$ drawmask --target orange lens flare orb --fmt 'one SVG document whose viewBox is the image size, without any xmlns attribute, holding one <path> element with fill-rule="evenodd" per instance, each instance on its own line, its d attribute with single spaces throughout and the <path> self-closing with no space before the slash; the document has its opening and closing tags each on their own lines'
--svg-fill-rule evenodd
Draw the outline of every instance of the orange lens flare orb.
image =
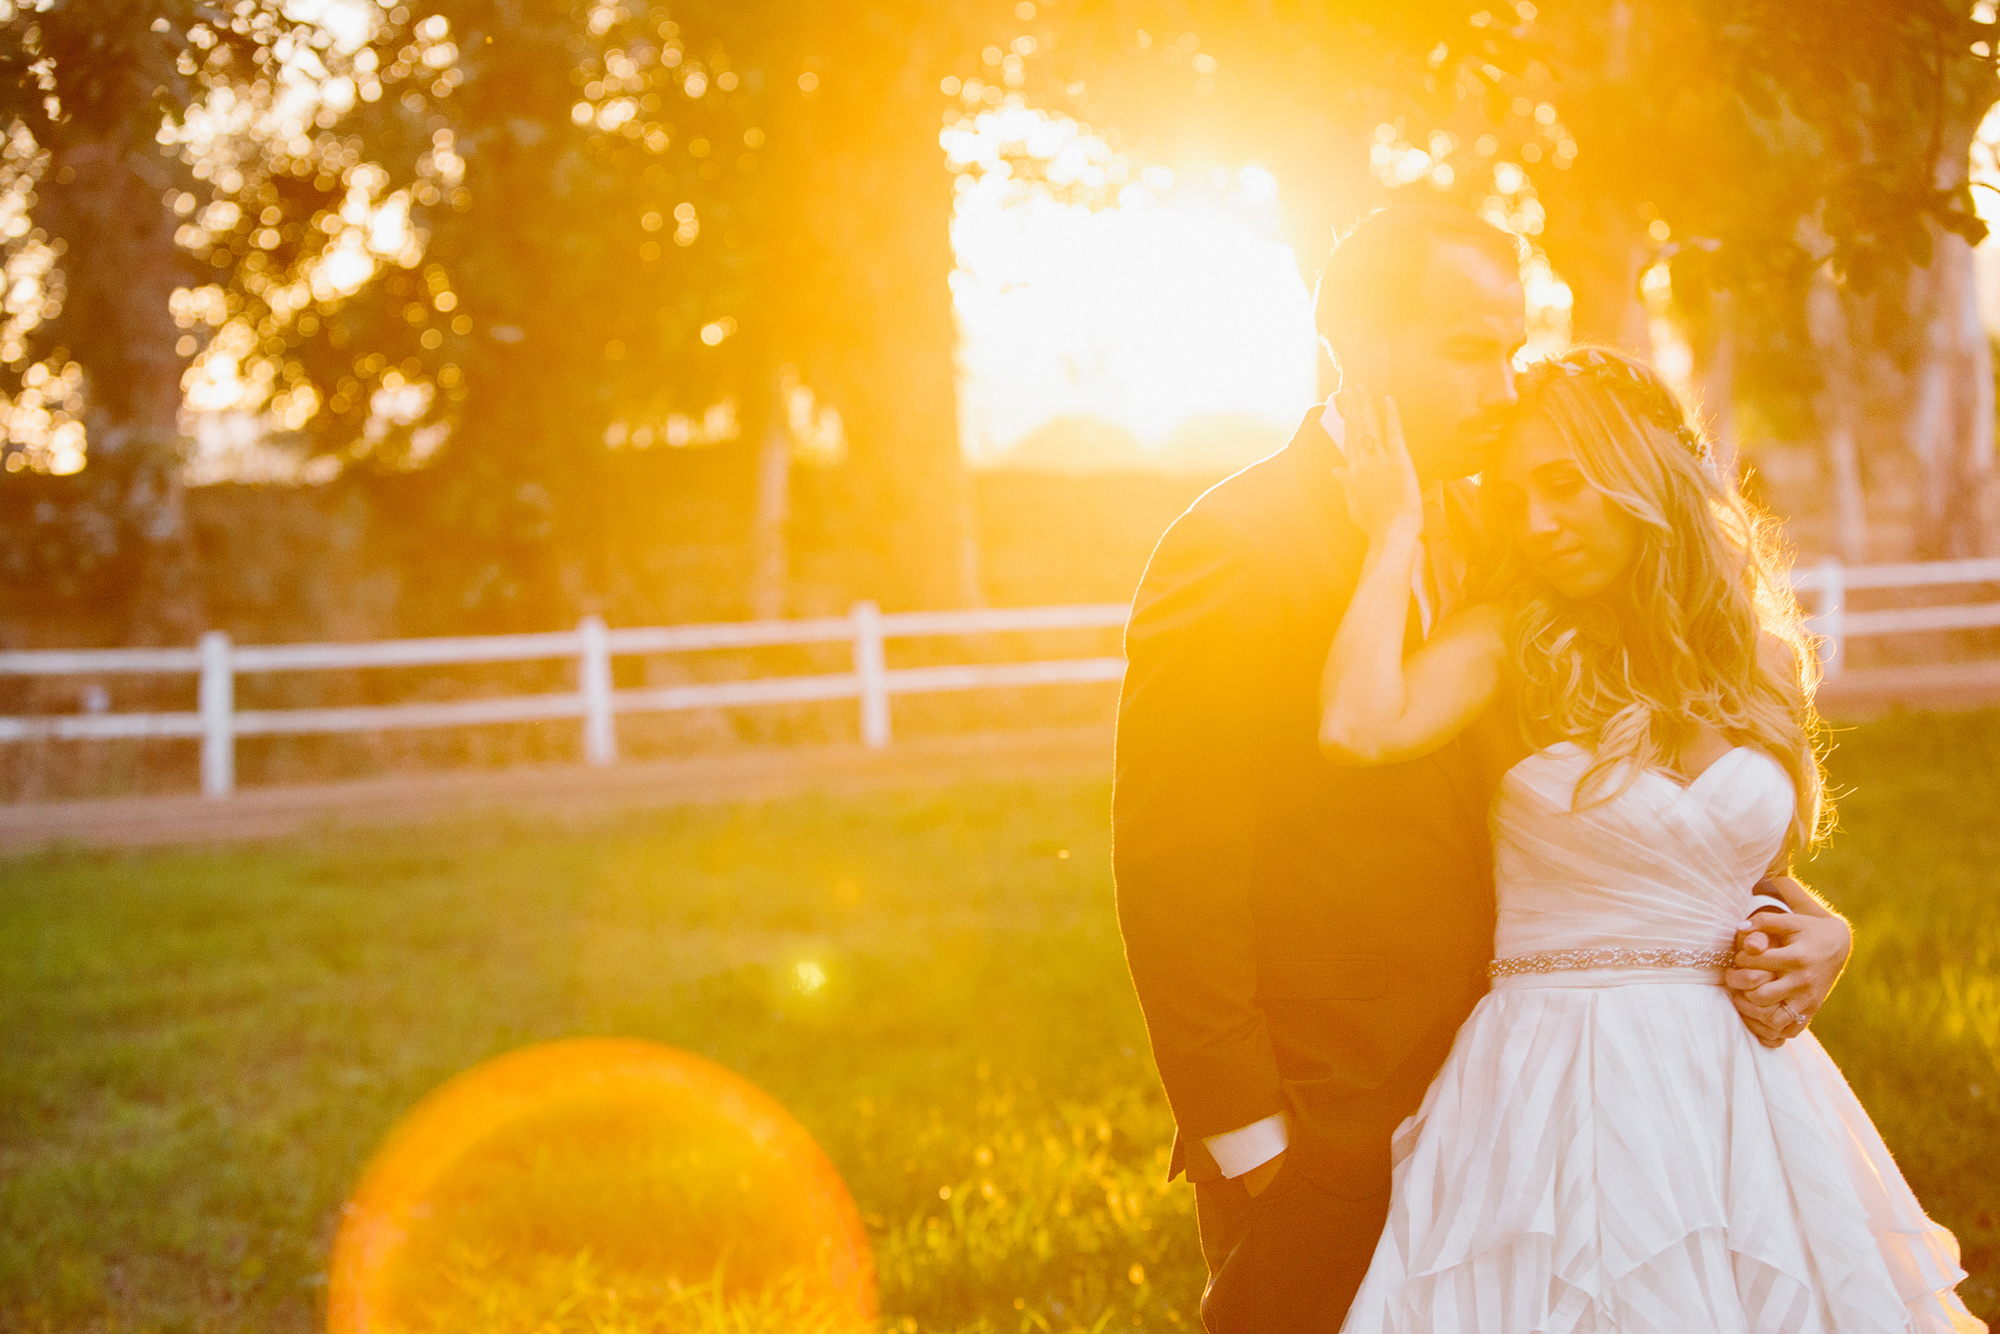
<svg viewBox="0 0 2000 1334">
<path fill-rule="evenodd" d="M 555 1328 L 605 1302 L 627 1319 L 650 1312 L 700 1324 L 704 1310 L 735 1328 L 858 1329 L 876 1317 L 875 1273 L 858 1209 L 838 1172 L 803 1127 L 774 1100 L 736 1074 L 683 1051 L 637 1040 L 577 1039 L 525 1048 L 487 1061 L 445 1083 L 415 1106 L 387 1137 L 345 1208 L 330 1262 L 328 1334 L 424 1334 L 428 1331 Z"/>
</svg>

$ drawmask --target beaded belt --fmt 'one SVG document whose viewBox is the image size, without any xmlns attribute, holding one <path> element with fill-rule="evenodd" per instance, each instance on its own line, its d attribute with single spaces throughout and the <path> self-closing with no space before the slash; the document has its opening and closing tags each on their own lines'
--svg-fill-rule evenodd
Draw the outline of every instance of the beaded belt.
<svg viewBox="0 0 2000 1334">
<path fill-rule="evenodd" d="M 1726 969 L 1733 963 L 1734 951 L 1727 949 L 1709 951 L 1663 948 L 1606 947 L 1548 952 L 1493 960 L 1487 965 L 1488 976 L 1495 979 L 1520 974 L 1626 967 L 1678 969 Z"/>
</svg>

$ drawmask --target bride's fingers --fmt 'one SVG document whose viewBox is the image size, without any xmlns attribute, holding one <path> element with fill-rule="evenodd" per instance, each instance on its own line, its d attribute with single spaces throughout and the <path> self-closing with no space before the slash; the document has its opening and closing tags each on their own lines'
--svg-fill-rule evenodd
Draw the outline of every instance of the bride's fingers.
<svg viewBox="0 0 2000 1334">
<path fill-rule="evenodd" d="M 1776 914 L 1761 914 L 1758 919 L 1754 930 L 1744 936 L 1738 950 L 1738 960 L 1741 965 L 1781 971 L 1793 969 L 1812 961 L 1809 937 L 1803 931 L 1803 920 Z"/>
<path fill-rule="evenodd" d="M 1753 930 L 1740 935 L 1734 949 L 1733 966 L 1741 968 L 1763 968 L 1765 957 L 1773 947 L 1770 938 L 1761 931 Z"/>
<path fill-rule="evenodd" d="M 1804 1031 L 1804 1025 L 1790 1020 L 1781 1012 L 1775 1009 L 1767 1010 L 1749 1006 L 1739 1000 L 1737 1004 L 1739 1016 L 1754 1037 L 1767 1047 L 1780 1047 L 1788 1039 Z"/>
<path fill-rule="evenodd" d="M 1365 469 L 1373 463 L 1375 451 L 1375 444 L 1365 431 L 1358 430 L 1350 433 L 1346 448 L 1346 456 L 1351 468 Z"/>
<path fill-rule="evenodd" d="M 1770 948 L 1771 942 L 1768 936 L 1760 930 L 1747 929 L 1740 933 L 1734 948 L 1738 958 L 1752 960 Z"/>
<path fill-rule="evenodd" d="M 1362 444 L 1364 448 L 1375 448 L 1382 440 L 1382 427 L 1371 395 L 1363 393 L 1357 396 L 1357 418 L 1361 428 Z"/>
<path fill-rule="evenodd" d="M 1726 972 L 1724 981 L 1726 988 L 1735 993 L 1746 993 L 1775 979 L 1779 975 L 1757 968 L 1736 968 Z"/>
<path fill-rule="evenodd" d="M 1743 965 L 1777 973 L 1792 973 L 1808 967 L 1816 961 L 1804 943 L 1791 943 L 1754 952 L 1749 952 L 1739 955 L 1739 962 Z"/>
<path fill-rule="evenodd" d="M 1755 1037 L 1766 1046 L 1781 1045 L 1787 1034 L 1779 1023 L 1761 1011 L 1739 1005 L 1737 1010 L 1742 1021 Z"/>
<path fill-rule="evenodd" d="M 1808 928 L 1814 920 L 1803 915 L 1789 912 L 1765 911 L 1757 914 L 1752 921 L 1751 929 L 1782 941 L 1789 940 Z"/>
<path fill-rule="evenodd" d="M 1774 1010 L 1781 1004 L 1790 1004 L 1795 1013 L 1803 1014 L 1801 1003 L 1808 1003 L 1815 990 L 1811 980 L 1803 974 L 1791 973 L 1739 994 L 1744 1002 L 1769 1010 Z"/>
<path fill-rule="evenodd" d="M 1340 418 L 1351 434 L 1358 421 L 1359 405 L 1362 397 L 1358 390 L 1358 382 L 1350 381 L 1335 393 L 1335 407 Z"/>
</svg>

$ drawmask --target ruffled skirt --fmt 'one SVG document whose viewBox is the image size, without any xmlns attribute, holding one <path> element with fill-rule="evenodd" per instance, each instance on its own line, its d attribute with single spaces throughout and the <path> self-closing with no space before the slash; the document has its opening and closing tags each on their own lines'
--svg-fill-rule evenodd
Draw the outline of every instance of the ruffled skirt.
<svg viewBox="0 0 2000 1334">
<path fill-rule="evenodd" d="M 1927 1218 L 1841 1073 L 1810 1033 L 1770 1051 L 1751 1038 L 1721 987 L 1701 980 L 1607 985 L 1508 978 L 1474 1010 L 1418 1112 L 1397 1131 L 1391 1216 L 1342 1334 L 1964 1334 L 1985 1329 L 1953 1292 L 1964 1276 L 1953 1235 Z"/>
</svg>

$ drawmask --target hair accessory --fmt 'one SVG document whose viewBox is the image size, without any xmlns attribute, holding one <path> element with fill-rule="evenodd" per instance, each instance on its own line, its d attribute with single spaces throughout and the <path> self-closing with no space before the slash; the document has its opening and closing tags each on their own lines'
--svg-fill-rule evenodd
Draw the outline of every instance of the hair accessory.
<svg viewBox="0 0 2000 1334">
<path fill-rule="evenodd" d="M 1658 425 L 1672 433 L 1706 469 L 1714 470 L 1714 458 L 1708 442 L 1694 429 L 1678 399 L 1662 382 L 1623 357 L 1600 349 L 1587 347 L 1575 349 L 1537 364 L 1574 380 L 1603 382 L 1628 392 L 1627 398 Z"/>
</svg>

